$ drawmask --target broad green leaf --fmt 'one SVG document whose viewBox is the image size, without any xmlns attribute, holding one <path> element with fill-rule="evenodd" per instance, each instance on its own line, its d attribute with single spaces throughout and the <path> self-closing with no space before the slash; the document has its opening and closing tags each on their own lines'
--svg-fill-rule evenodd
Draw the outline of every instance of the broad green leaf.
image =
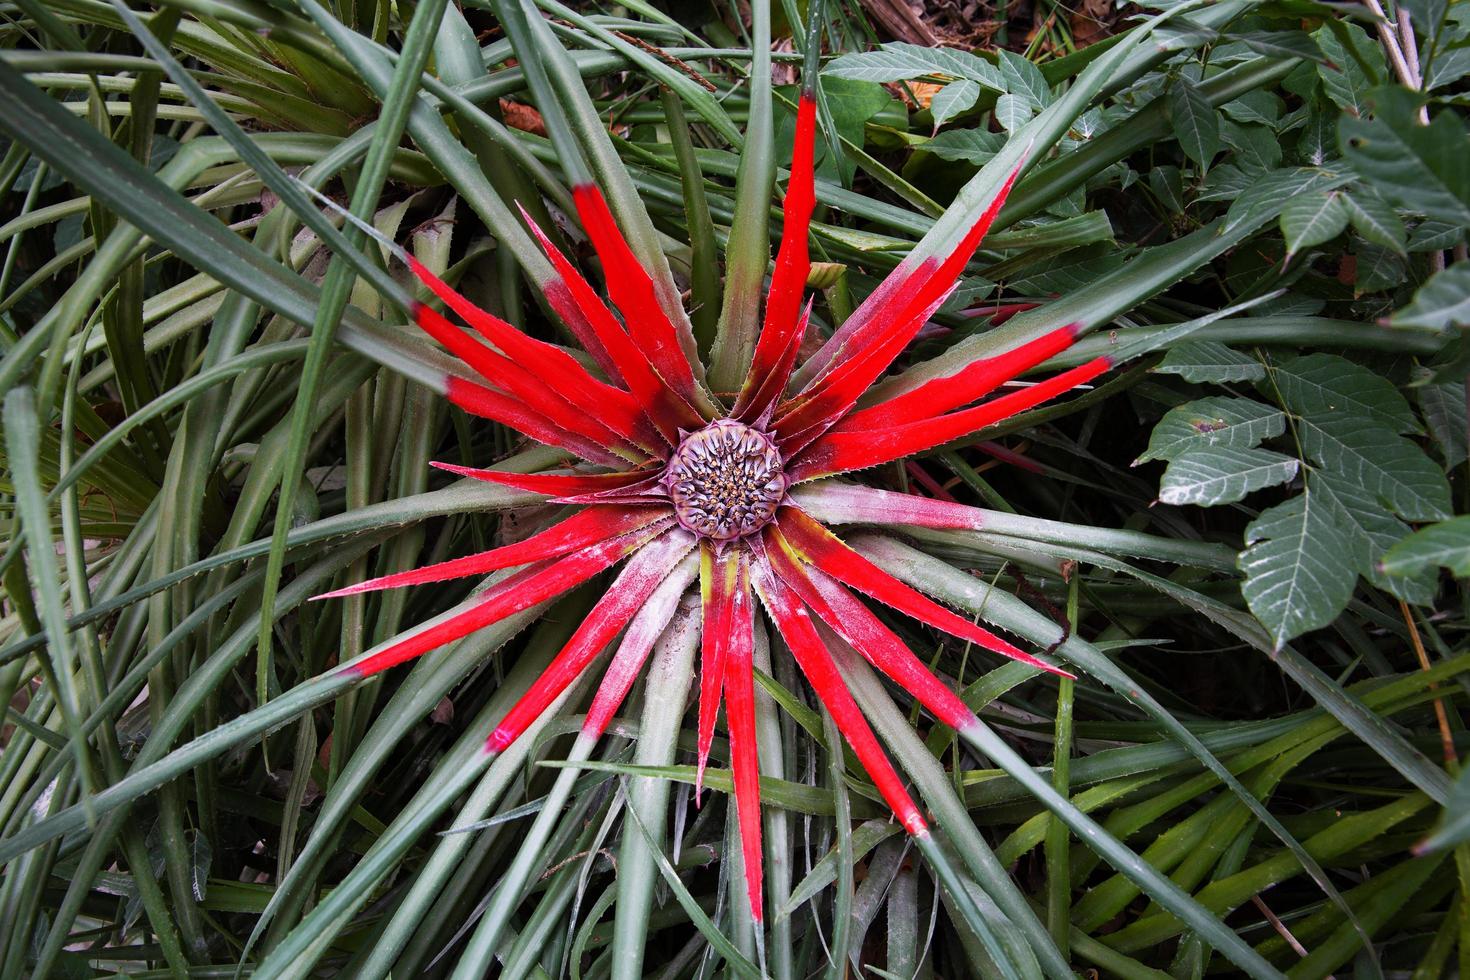
<svg viewBox="0 0 1470 980">
<path fill-rule="evenodd" d="M 821 95 L 834 135 L 862 146 L 864 129 L 868 121 L 886 109 L 894 100 L 882 86 L 876 83 L 855 81 L 836 77 L 822 77 L 820 81 Z M 817 150 L 820 168 L 835 156 L 839 158 L 837 169 L 845 185 L 850 184 L 857 164 L 848 154 L 837 154 L 826 143 L 826 135 L 820 128 L 817 135 Z M 794 132 L 794 115 L 790 121 Z"/>
<path fill-rule="evenodd" d="M 1221 112 L 1237 122 L 1276 128 L 1285 109 L 1281 98 L 1273 92 L 1265 89 L 1257 89 L 1221 106 Z"/>
<path fill-rule="evenodd" d="M 1170 410 L 1154 428 L 1148 448 L 1136 462 L 1160 459 L 1172 460 L 1187 452 L 1199 449 L 1216 448 L 1246 449 L 1255 447 L 1263 440 L 1281 435 L 1285 429 L 1285 414 L 1279 410 L 1251 399 L 1218 396 L 1197 400 Z"/>
<path fill-rule="evenodd" d="M 1438 272 L 1416 291 L 1411 303 L 1391 316 L 1390 323 L 1394 326 L 1442 330 L 1470 326 L 1470 263 L 1458 262 Z"/>
<path fill-rule="evenodd" d="M 1423 569 L 1441 566 L 1448 568 L 1458 578 L 1470 578 L 1470 516 L 1462 516 L 1423 528 L 1401 541 L 1386 553 L 1381 562 L 1382 569 L 1389 574 L 1409 574 Z"/>
<path fill-rule="evenodd" d="M 1341 198 L 1348 211 L 1349 219 L 1353 227 L 1365 240 L 1403 254 L 1407 235 L 1404 224 L 1390 205 L 1372 191 L 1358 189 L 1351 193 L 1343 192 Z"/>
<path fill-rule="evenodd" d="M 902 42 L 890 42 L 875 51 L 845 54 L 831 60 L 822 72 L 833 77 L 876 82 L 888 82 L 934 76 L 971 80 L 997 93 L 1006 92 L 1006 85 L 999 72 L 989 62 L 963 51 L 940 47 L 928 47 Z"/>
<path fill-rule="evenodd" d="M 1394 384 L 1366 367 L 1337 355 L 1319 353 L 1283 359 L 1272 367 L 1274 389 L 1279 391 L 1288 409 L 1299 415 L 1316 416 L 1325 413 L 1339 413 L 1360 418 L 1399 433 L 1418 433 L 1420 427 L 1410 406 Z M 1272 388 L 1263 384 L 1260 388 L 1268 393 Z"/>
<path fill-rule="evenodd" d="M 1227 119 L 1220 124 L 1221 141 L 1234 152 L 1230 161 L 1249 174 L 1261 175 L 1272 172 L 1281 166 L 1284 156 L 1280 140 L 1273 128 L 1256 125 L 1243 125 Z"/>
<path fill-rule="evenodd" d="M 1185 154 L 1201 166 L 1206 166 L 1219 151 L 1221 142 L 1220 126 L 1217 111 L 1206 96 L 1189 80 L 1181 76 L 1172 83 L 1167 94 L 1168 116 L 1175 136 Z"/>
<path fill-rule="evenodd" d="M 1419 575 L 1390 577 L 1383 574 L 1378 564 L 1384 553 L 1410 533 L 1410 527 L 1387 511 L 1373 494 L 1334 471 L 1317 470 L 1308 476 L 1309 489 L 1328 507 L 1331 519 L 1348 534 L 1352 542 L 1356 570 L 1374 584 L 1407 601 L 1422 605 L 1432 602 L 1434 594 L 1434 576 Z"/>
<path fill-rule="evenodd" d="M 1258 175 L 1251 179 L 1228 209 L 1225 220 L 1224 234 L 1244 225 L 1250 225 L 1279 214 L 1284 204 L 1302 195 L 1333 190 L 1349 182 L 1351 176 L 1347 173 L 1321 168 L 1289 168 Z"/>
<path fill-rule="evenodd" d="M 968 79 L 960 79 L 946 85 L 932 97 L 930 107 L 934 128 L 937 129 L 953 118 L 972 108 L 982 93 L 982 87 L 975 81 Z"/>
<path fill-rule="evenodd" d="M 1161 481 L 1159 498 L 1165 504 L 1207 506 L 1237 502 L 1256 490 L 1288 482 L 1296 476 L 1300 465 L 1298 460 L 1275 452 L 1257 448 L 1237 449 L 1226 447 L 1210 447 L 1186 451 L 1171 461 Z"/>
<path fill-rule="evenodd" d="M 1419 101 L 1410 91 L 1387 86 L 1373 91 L 1374 114 L 1372 119 L 1343 115 L 1339 125 L 1339 145 L 1346 158 L 1389 204 L 1462 228 L 1470 226 L 1470 161 L 1466 154 L 1466 139 L 1463 124 L 1453 112 L 1439 112 L 1426 127 L 1418 123 Z"/>
<path fill-rule="evenodd" d="M 1315 61 L 1322 61 L 1323 57 L 1322 51 L 1311 35 L 1301 31 L 1270 30 L 1272 31 L 1257 31 L 1236 35 L 1234 39 L 1242 43 L 1252 50 L 1260 54 L 1276 57 L 1292 57 Z"/>
<path fill-rule="evenodd" d="M 1008 132 L 1013 132 L 1028 122 L 1034 114 L 1034 107 L 1028 97 L 1008 93 L 998 97 L 994 111 L 996 120 L 1000 126 Z"/>
<path fill-rule="evenodd" d="M 1449 517 L 1451 504 L 1449 484 L 1442 469 L 1415 444 L 1366 419 L 1341 414 L 1303 416 L 1297 419 L 1296 430 L 1307 455 L 1324 467 L 1341 475 L 1386 503 L 1393 512 L 1410 521 L 1442 520 Z"/>
<path fill-rule="evenodd" d="M 1443 251 L 1449 249 L 1464 241 L 1466 233 L 1464 224 L 1454 224 L 1431 217 L 1418 223 L 1411 231 L 1407 248 L 1412 253 Z"/>
<path fill-rule="evenodd" d="M 1038 109 L 1049 105 L 1052 100 L 1051 90 L 1040 70 L 1031 60 L 1004 48 L 997 50 L 998 60 L 998 67 L 1009 92 L 1028 98 Z"/>
<path fill-rule="evenodd" d="M 1414 387 L 1420 409 L 1432 437 L 1438 446 L 1447 468 L 1452 468 L 1465 461 L 1470 453 L 1470 441 L 1467 437 L 1469 425 L 1464 383 L 1436 383 L 1432 381 L 1434 372 L 1426 369 L 1415 372 Z"/>
<path fill-rule="evenodd" d="M 1345 608 L 1356 580 L 1350 537 L 1331 519 L 1328 507 L 1309 490 L 1264 512 L 1245 529 L 1246 548 L 1237 561 L 1246 578 L 1241 589 L 1252 614 L 1267 628 L 1278 648 L 1294 637 L 1332 622 Z"/>
<path fill-rule="evenodd" d="M 1161 362 L 1153 367 L 1153 372 L 1177 375 L 1187 381 L 1198 383 L 1211 382 L 1233 382 L 1259 380 L 1266 376 L 1266 367 L 1253 357 L 1214 341 L 1188 341 L 1171 348 Z"/>
<path fill-rule="evenodd" d="M 1327 242 L 1346 229 L 1349 218 L 1349 212 L 1338 191 L 1330 191 L 1323 194 L 1303 195 L 1294 198 L 1283 207 L 1280 223 L 1289 255 L 1306 248 Z"/>
<path fill-rule="evenodd" d="M 1353 286 L 1356 295 L 1393 290 L 1404 284 L 1408 276 L 1408 266 L 1405 255 L 1388 248 L 1366 242 L 1356 243 Z"/>
<path fill-rule="evenodd" d="M 1354 116 L 1365 118 L 1369 113 L 1369 93 L 1388 76 L 1381 47 L 1361 27 L 1349 22 L 1340 22 L 1339 26 L 1353 49 L 1346 48 L 1343 41 L 1329 26 L 1320 27 L 1313 35 L 1327 60 L 1316 65 L 1318 74 L 1328 98 Z M 1371 76 L 1364 65 L 1375 73 Z"/>
<path fill-rule="evenodd" d="M 921 145 L 923 149 L 946 161 L 963 161 L 981 166 L 997 153 L 1005 143 L 1006 138 L 1003 134 L 981 129 L 958 129 L 940 133 Z"/>
</svg>

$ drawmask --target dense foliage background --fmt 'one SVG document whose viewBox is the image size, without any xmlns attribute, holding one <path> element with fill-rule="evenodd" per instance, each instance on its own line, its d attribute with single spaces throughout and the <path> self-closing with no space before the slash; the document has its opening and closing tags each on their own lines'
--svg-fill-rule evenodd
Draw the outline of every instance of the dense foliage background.
<svg viewBox="0 0 1470 980">
<path fill-rule="evenodd" d="M 702 342 L 713 336 L 740 162 L 790 156 L 803 4 L 468 2 L 165 0 L 152 9 L 101 0 L 15 0 L 1 7 L 0 387 L 4 402 L 4 617 L 0 624 L 0 977 L 267 975 L 681 977 L 772 975 L 985 976 L 1273 974 L 1215 951 L 1229 929 L 1289 976 L 1470 976 L 1470 780 L 1458 780 L 1467 698 L 1467 392 L 1470 4 L 1219 0 L 1137 26 L 1160 7 L 833 0 L 826 5 L 814 280 L 823 329 L 838 323 L 929 227 L 1008 140 L 1031 141 L 1045 159 L 1026 173 L 960 289 L 910 355 L 983 351 L 1070 321 L 1093 330 L 1053 368 L 1111 350 L 1134 357 L 1087 392 L 873 477 L 880 483 L 992 510 L 986 533 L 913 532 L 904 554 L 937 595 L 1085 668 L 1074 686 L 892 622 L 1053 785 L 1137 851 L 1142 880 L 1173 879 L 1225 925 L 1215 934 L 1188 929 L 1043 811 L 1013 777 L 963 748 L 897 690 L 865 691 L 875 727 L 937 818 L 981 915 L 957 912 L 837 743 L 778 643 L 762 683 L 761 734 L 780 776 L 765 781 L 770 921 L 763 951 L 727 889 L 733 878 L 723 769 L 698 809 L 691 798 L 693 718 L 654 671 L 538 836 L 528 833 L 566 754 L 581 695 L 570 698 L 465 794 L 454 775 L 587 609 L 598 584 L 360 686 L 323 671 L 455 604 L 468 583 L 308 605 L 327 588 L 522 536 L 551 516 L 523 496 L 449 480 L 429 460 L 537 470 L 556 458 L 462 413 L 419 384 L 436 356 L 281 196 L 280 169 L 354 207 L 479 302 L 541 337 L 562 337 L 536 291 L 536 256 L 506 207 L 518 201 L 577 248 L 555 142 L 600 121 L 686 286 Z M 548 60 L 515 26 L 545 15 L 595 114 L 535 105 L 525 78 Z M 476 921 L 495 889 L 509 889 L 510 928 L 479 944 Z M 668 636 L 659 664 L 687 655 L 691 637 Z M 755 120 L 772 90 L 773 145 Z"/>
</svg>

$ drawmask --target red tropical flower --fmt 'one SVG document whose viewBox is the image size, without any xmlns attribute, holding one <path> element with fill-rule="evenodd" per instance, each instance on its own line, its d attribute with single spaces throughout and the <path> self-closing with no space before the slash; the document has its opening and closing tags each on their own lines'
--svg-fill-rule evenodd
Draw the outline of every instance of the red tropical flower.
<svg viewBox="0 0 1470 980">
<path fill-rule="evenodd" d="M 751 365 L 728 410 L 706 385 L 688 325 L 673 322 L 595 185 L 574 189 L 577 211 L 604 269 L 611 307 L 529 218 L 524 218 L 558 274 L 547 297 L 603 372 L 600 379 L 564 349 L 532 338 L 469 302 L 404 251 L 397 254 L 432 292 L 480 336 L 469 334 L 427 305 L 414 309 L 417 324 L 487 382 L 448 377 L 444 389 L 452 403 L 584 460 L 565 472 L 526 475 L 434 464 L 450 472 L 546 496 L 572 510 L 567 518 L 531 538 L 470 556 L 357 584 L 330 594 L 338 596 L 520 568 L 459 612 L 352 665 L 364 676 L 394 666 L 561 594 L 622 562 L 621 572 L 557 657 L 488 737 L 486 752 L 506 749 L 626 629 L 586 717 L 584 732 L 598 737 L 613 718 L 683 593 L 698 580 L 702 609 L 697 785 L 702 780 L 721 697 L 726 709 L 736 809 L 753 918 L 762 920 L 761 835 L 752 657 L 757 598 L 897 819 L 923 845 L 928 826 L 847 689 L 827 645 L 836 636 L 915 697 L 943 723 L 962 731 L 980 722 L 961 699 L 933 675 L 857 594 L 989 650 L 1058 674 L 1066 674 L 938 604 L 879 568 L 824 525 L 853 522 L 975 529 L 978 512 L 958 504 L 872 488 L 836 479 L 973 433 L 1101 375 L 1112 363 L 1102 357 L 1035 384 L 983 401 L 1005 383 L 1068 347 L 1078 332 L 1070 325 L 899 395 L 858 406 L 947 297 L 1001 207 L 1016 172 L 946 260 L 904 261 L 797 370 L 811 306 L 801 301 L 809 271 L 808 228 L 814 205 L 813 154 L 816 107 L 809 89 L 801 97 L 782 236 Z"/>
</svg>

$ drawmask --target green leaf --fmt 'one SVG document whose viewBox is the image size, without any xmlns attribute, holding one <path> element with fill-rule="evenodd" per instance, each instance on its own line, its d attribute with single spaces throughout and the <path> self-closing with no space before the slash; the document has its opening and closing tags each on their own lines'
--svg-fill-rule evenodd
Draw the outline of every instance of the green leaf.
<svg viewBox="0 0 1470 980">
<path fill-rule="evenodd" d="M 1410 304 L 1389 317 L 1390 324 L 1397 327 L 1408 327 L 1441 330 L 1470 326 L 1470 263 L 1458 262 L 1438 272 L 1416 291 Z"/>
<path fill-rule="evenodd" d="M 1329 241 L 1346 229 L 1349 218 L 1349 212 L 1338 191 L 1330 191 L 1324 194 L 1306 195 L 1293 198 L 1282 210 L 1280 223 L 1289 256 L 1303 249 Z"/>
<path fill-rule="evenodd" d="M 998 67 L 1009 92 L 1028 98 L 1038 109 L 1049 105 L 1052 100 L 1051 90 L 1040 70 L 1031 60 L 1004 48 L 997 50 L 998 58 Z"/>
<path fill-rule="evenodd" d="M 1329 191 L 1348 183 L 1351 178 L 1348 174 L 1317 168 L 1288 168 L 1255 175 L 1234 200 L 1227 211 L 1223 233 L 1227 234 L 1238 227 L 1254 224 L 1279 214 L 1285 204 L 1298 196 L 1320 191 Z"/>
<path fill-rule="evenodd" d="M 1297 430 L 1304 452 L 1321 465 L 1340 474 L 1380 499 L 1395 513 L 1407 520 L 1416 521 L 1440 520 L 1450 517 L 1450 489 L 1443 470 L 1419 447 L 1389 430 L 1365 419 L 1339 414 L 1297 418 Z"/>
<path fill-rule="evenodd" d="M 1426 368 L 1415 372 L 1415 391 L 1421 412 L 1433 439 L 1438 445 L 1447 468 L 1451 468 L 1465 461 L 1470 453 L 1470 442 L 1467 438 L 1470 421 L 1463 383 L 1436 383 L 1432 381 L 1434 373 Z"/>
<path fill-rule="evenodd" d="M 1277 127 L 1284 108 L 1281 98 L 1269 90 L 1260 89 L 1247 93 L 1236 99 L 1221 106 L 1221 111 L 1227 116 L 1239 123 L 1265 126 L 1273 129 Z"/>
<path fill-rule="evenodd" d="M 1241 589 L 1252 614 L 1267 628 L 1278 648 L 1294 637 L 1332 622 L 1345 609 L 1356 580 L 1349 536 L 1331 519 L 1327 508 L 1310 490 L 1266 511 L 1246 527 L 1245 540 L 1249 547 L 1239 556 L 1238 565 L 1246 577 Z"/>
<path fill-rule="evenodd" d="M 1181 148 L 1188 157 L 1202 166 L 1206 166 L 1219 151 L 1221 143 L 1220 125 L 1216 109 L 1202 92 L 1185 77 L 1175 78 L 1167 94 L 1167 107 L 1170 124 Z"/>
<path fill-rule="evenodd" d="M 966 52 L 940 47 L 928 47 L 902 42 L 893 42 L 882 45 L 878 51 L 844 54 L 832 60 L 823 70 L 824 75 L 863 81 L 888 82 L 929 77 L 942 77 L 971 80 L 997 93 L 1006 92 L 1006 86 L 999 72 L 986 61 Z"/>
<path fill-rule="evenodd" d="M 1375 585 L 1406 601 L 1424 605 L 1433 601 L 1434 576 L 1386 576 L 1378 566 L 1384 553 L 1410 533 L 1410 527 L 1387 511 L 1373 494 L 1339 474 L 1329 471 L 1315 471 L 1308 476 L 1309 489 L 1328 507 L 1331 519 L 1348 534 L 1352 541 L 1355 570 Z"/>
<path fill-rule="evenodd" d="M 833 134 L 840 140 L 844 138 L 857 145 L 863 145 L 865 124 L 895 101 L 880 84 L 825 76 L 820 79 L 820 93 L 827 116 L 830 120 Z M 851 184 L 857 165 L 852 157 L 827 144 L 825 131 L 818 130 L 816 151 L 819 156 L 819 171 L 830 164 L 846 187 Z M 794 134 L 794 114 L 791 118 Z"/>
<path fill-rule="evenodd" d="M 1379 564 L 1386 574 L 1409 574 L 1423 569 L 1441 566 L 1448 568 L 1457 578 L 1470 578 L 1470 514 L 1423 528 L 1401 541 L 1386 553 Z"/>
<path fill-rule="evenodd" d="M 959 129 L 940 133 L 921 145 L 923 149 L 946 161 L 961 161 L 982 165 L 994 156 L 1005 143 L 1006 137 L 1002 134 L 980 129 Z"/>
<path fill-rule="evenodd" d="M 1233 38 L 1259 54 L 1275 57 L 1301 58 L 1306 60 L 1319 61 L 1323 59 L 1322 51 L 1312 36 L 1302 31 L 1291 31 L 1271 30 L 1250 32 L 1238 35 Z"/>
<path fill-rule="evenodd" d="M 1394 290 L 1406 281 L 1408 274 L 1406 256 L 1391 249 L 1361 241 L 1355 247 L 1354 293 L 1359 296 L 1375 292 Z"/>
<path fill-rule="evenodd" d="M 1419 99 L 1402 88 L 1386 87 L 1374 90 L 1372 98 L 1375 115 L 1371 120 L 1344 115 L 1339 124 L 1339 145 L 1346 159 L 1391 205 L 1463 228 L 1470 225 L 1470 161 L 1466 155 L 1466 140 L 1463 124 L 1453 112 L 1443 112 L 1433 117 L 1429 126 L 1418 124 Z"/>
<path fill-rule="evenodd" d="M 1400 254 L 1404 254 L 1407 234 L 1404 224 L 1393 209 L 1374 192 L 1359 189 L 1351 193 L 1343 192 L 1341 198 L 1348 211 L 1348 216 L 1353 228 L 1367 241 L 1391 249 Z"/>
<path fill-rule="evenodd" d="M 1135 463 L 1159 459 L 1172 460 L 1189 451 L 1210 448 L 1246 449 L 1255 447 L 1263 440 L 1281 435 L 1285 429 L 1285 412 L 1250 399 L 1219 396 L 1202 399 L 1179 406 L 1169 411 L 1154 428 L 1148 448 Z"/>
<path fill-rule="evenodd" d="M 1023 96 L 1008 93 L 998 97 L 994 111 L 997 123 L 1008 132 L 1013 132 L 1028 123 L 1034 113 L 1034 107 L 1030 100 Z"/>
<path fill-rule="evenodd" d="M 1398 433 L 1418 433 L 1421 429 L 1410 406 L 1394 384 L 1366 367 L 1337 355 L 1321 353 L 1283 359 L 1272 367 L 1273 383 L 1290 410 L 1298 415 L 1313 416 L 1325 413 L 1342 413 L 1363 418 Z"/>
<path fill-rule="evenodd" d="M 1334 103 L 1357 118 L 1369 115 L 1369 92 L 1388 75 L 1381 48 L 1360 26 L 1344 21 L 1340 21 L 1333 25 L 1320 27 L 1313 35 L 1327 60 L 1316 65 L 1325 93 Z M 1351 47 L 1350 51 L 1333 28 L 1337 28 Z M 1377 74 L 1371 76 L 1365 65 Z"/>
<path fill-rule="evenodd" d="M 1470 768 L 1465 768 L 1456 781 L 1449 797 L 1444 804 L 1441 817 L 1431 835 L 1415 847 L 1415 853 L 1421 854 L 1439 851 L 1470 840 Z M 1470 575 L 1470 562 L 1467 562 L 1466 570 L 1459 574 Z M 1470 518 L 1460 518 L 1468 522 Z M 1470 549 L 1466 556 L 1470 559 Z"/>
<path fill-rule="evenodd" d="M 1193 383 L 1251 381 L 1265 378 L 1266 367 L 1253 357 L 1214 341 L 1187 341 L 1171 348 L 1161 362 L 1151 369 L 1157 373 L 1174 374 Z"/>
<path fill-rule="evenodd" d="M 973 107 L 982 93 L 982 87 L 975 81 L 968 79 L 960 79 L 946 85 L 932 97 L 930 107 L 934 128 L 937 129 L 950 120 Z"/>
<path fill-rule="evenodd" d="M 1244 125 L 1225 119 L 1220 128 L 1222 142 L 1234 152 L 1231 161 L 1248 174 L 1265 174 L 1276 170 L 1283 162 L 1283 153 L 1280 141 L 1273 128 L 1256 125 Z"/>
<path fill-rule="evenodd" d="M 1288 482 L 1296 476 L 1300 465 L 1298 460 L 1275 452 L 1261 449 L 1237 449 L 1225 447 L 1211 447 L 1184 452 L 1170 462 L 1161 481 L 1159 498 L 1165 504 L 1207 506 L 1237 502 L 1256 490 Z"/>
</svg>

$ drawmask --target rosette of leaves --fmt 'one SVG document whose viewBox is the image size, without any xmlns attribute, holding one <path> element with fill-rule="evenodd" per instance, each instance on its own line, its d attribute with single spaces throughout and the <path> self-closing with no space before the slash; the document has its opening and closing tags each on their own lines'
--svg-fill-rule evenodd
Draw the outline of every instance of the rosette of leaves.
<svg viewBox="0 0 1470 980">
<path fill-rule="evenodd" d="M 1211 508 L 1150 507 L 1157 487 L 1123 465 L 1145 450 L 1145 419 L 1204 397 L 1240 404 L 1240 450 L 1278 453 L 1299 483 L 1260 487 L 1284 508 L 1324 472 L 1351 516 L 1383 505 L 1365 540 L 1340 523 L 1356 576 L 1429 589 L 1382 548 L 1432 510 L 1333 445 L 1452 458 L 1454 392 L 1445 375 L 1400 403 L 1309 408 L 1270 382 L 1328 360 L 1406 382 L 1454 361 L 1439 332 L 1388 333 L 1371 321 L 1405 307 L 1462 230 L 1349 156 L 1388 138 L 1426 149 L 1447 124 L 1398 133 L 1369 34 L 1319 5 L 1189 4 L 1064 59 L 869 46 L 858 7 L 783 10 L 798 61 L 831 55 L 800 127 L 800 96 L 774 85 L 771 5 L 741 21 L 556 3 L 162 4 L 22 2 L 0 70 L 7 260 L 1 271 L 8 525 L 0 683 L 12 706 L 0 753 L 0 974 L 168 973 L 681 976 L 836 974 L 1070 976 L 1074 970 L 1327 974 L 1360 955 L 1433 972 L 1458 949 L 1454 866 L 1443 851 L 1407 856 L 1451 796 L 1432 704 L 1456 708 L 1466 658 L 1430 631 L 1430 670 L 1406 659 L 1407 632 L 1349 606 L 1352 658 L 1310 633 L 1279 649 L 1241 605 L 1235 554 L 1259 497 Z M 838 644 L 837 677 L 872 734 L 857 758 L 843 745 L 859 715 L 826 711 L 777 628 L 754 616 L 736 718 L 699 708 L 701 601 L 676 592 L 631 681 L 599 741 L 578 738 L 600 705 L 597 669 L 574 678 L 532 717 L 516 710 L 611 593 L 612 569 L 387 671 L 352 669 L 515 587 L 515 571 L 309 604 L 320 593 L 535 541 L 564 514 L 526 486 L 565 473 L 570 456 L 444 402 L 452 379 L 490 386 L 420 335 L 421 303 L 460 297 L 494 317 L 503 344 L 544 345 L 545 368 L 520 379 L 524 397 L 559 364 L 613 388 L 620 371 L 577 346 L 557 253 L 590 284 L 609 285 L 608 226 L 577 207 L 577 187 L 595 184 L 636 262 L 607 294 L 650 274 L 664 316 L 683 318 L 714 398 L 734 406 L 791 230 L 771 218 L 803 174 L 776 169 L 799 132 L 813 146 L 808 335 L 800 360 L 844 330 L 888 276 L 960 254 L 956 289 L 879 368 L 861 411 L 1073 330 L 1082 338 L 995 394 L 1029 407 L 1034 381 L 1113 363 L 1089 388 L 851 478 L 969 522 L 941 528 L 897 510 L 834 526 L 843 546 L 947 615 L 966 639 L 998 634 L 1077 675 L 1076 681 L 991 654 L 877 602 L 866 613 L 923 663 L 906 684 L 884 681 Z M 1459 15 L 1418 13 L 1432 78 L 1452 85 Z M 1173 388 L 1165 368 L 1225 362 L 1230 391 Z M 910 118 L 885 83 L 942 82 L 937 104 Z M 975 254 L 956 249 L 1008 184 L 1011 190 Z M 888 805 L 901 792 L 930 833 L 906 835 Z M 1263 545 L 1289 537 L 1290 507 L 1254 525 Z M 518 735 L 489 757 L 484 740 L 510 717 Z M 450 482 L 429 460 L 496 476 Z M 1235 417 L 1206 405 L 1202 427 L 1224 434 Z M 755 745 L 762 809 L 747 807 Z M 1325 433 L 1295 442 L 1302 418 Z"/>
</svg>

